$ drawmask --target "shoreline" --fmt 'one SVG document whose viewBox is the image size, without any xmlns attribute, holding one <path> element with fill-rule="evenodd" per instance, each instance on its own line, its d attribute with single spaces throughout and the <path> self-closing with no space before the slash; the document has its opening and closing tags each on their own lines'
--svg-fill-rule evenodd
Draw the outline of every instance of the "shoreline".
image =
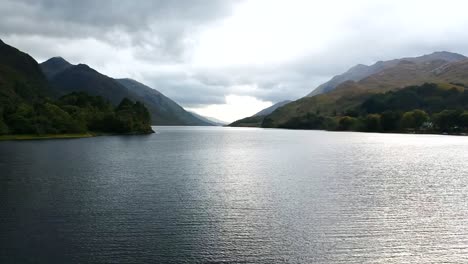
<svg viewBox="0 0 468 264">
<path fill-rule="evenodd" d="M 394 131 L 381 132 L 377 131 L 365 131 L 343 130 L 337 130 L 315 129 L 294 128 L 274 127 L 269 127 L 247 126 L 224 126 L 222 127 L 239 128 L 249 128 L 272 129 L 290 130 L 311 131 L 315 131 L 336 132 L 341 133 L 341 132 L 364 133 L 387 134 L 392 134 L 415 135 L 432 135 L 455 136 L 468 136 L 468 132 L 446 132 L 424 131 L 414 131 L 412 132 Z"/>
<path fill-rule="evenodd" d="M 35 140 L 43 140 L 66 139 L 74 139 L 87 138 L 103 136 L 121 136 L 144 135 L 149 135 L 155 133 L 154 131 L 146 133 L 124 133 L 120 134 L 106 133 L 90 133 L 92 132 L 73 134 L 45 134 L 41 135 L 29 134 L 20 134 L 4 135 L 0 135 L 0 141 L 12 141 Z"/>
<path fill-rule="evenodd" d="M 11 141 L 30 140 L 38 140 L 59 139 L 69 139 L 88 138 L 97 136 L 96 134 L 88 133 L 83 133 L 81 134 L 46 134 L 42 135 L 26 134 L 20 134 L 4 135 L 0 135 L 0 141 Z"/>
</svg>

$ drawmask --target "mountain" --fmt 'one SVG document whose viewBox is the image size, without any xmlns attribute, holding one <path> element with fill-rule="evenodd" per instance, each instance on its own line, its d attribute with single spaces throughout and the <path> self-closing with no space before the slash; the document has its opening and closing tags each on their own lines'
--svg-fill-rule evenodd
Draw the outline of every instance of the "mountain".
<svg viewBox="0 0 468 264">
<path fill-rule="evenodd" d="M 198 114 L 194 112 L 189 112 L 193 115 L 199 119 L 211 124 L 211 125 L 216 126 L 222 126 L 227 125 L 227 123 L 221 120 L 214 118 L 210 117 L 206 117 Z"/>
<path fill-rule="evenodd" d="M 348 114 L 340 116 L 328 116 L 317 113 L 310 113 L 292 118 L 279 125 L 280 128 L 299 129 L 317 129 L 339 131 L 386 132 L 433 133 L 467 134 L 468 130 L 468 88 L 454 84 L 442 84 L 426 83 L 418 86 L 410 86 L 397 90 L 372 95 L 354 108 Z"/>
<path fill-rule="evenodd" d="M 132 97 L 128 89 L 112 78 L 104 75 L 84 64 L 79 64 L 68 67 L 64 70 L 49 77 L 50 82 L 55 90 L 61 95 L 67 94 L 73 92 L 85 92 L 92 95 L 101 96 L 109 100 L 112 104 L 117 105 L 123 98 L 128 97 L 128 98 Z"/>
<path fill-rule="evenodd" d="M 41 62 L 41 67 L 44 74 L 50 79 L 54 77 L 57 74 L 63 71 L 68 68 L 72 67 L 73 65 L 61 57 L 54 57 L 50 59 L 42 63 Z"/>
<path fill-rule="evenodd" d="M 366 77 L 362 78 L 358 81 L 348 80 L 338 84 L 331 90 L 317 95 L 302 98 L 294 102 L 288 104 L 278 109 L 264 119 L 262 126 L 267 127 L 278 127 L 294 119 L 300 118 L 312 114 L 317 114 L 327 116 L 337 116 L 348 115 L 349 112 L 372 95 L 401 89 L 408 86 L 419 85 L 429 82 L 447 86 L 462 87 L 468 83 L 468 59 L 462 55 L 445 52 L 439 52 L 415 58 L 405 59 L 399 59 L 380 63 L 380 70 Z M 370 66 L 373 67 L 379 63 Z"/>
<path fill-rule="evenodd" d="M 53 88 L 59 96 L 72 92 L 85 92 L 92 95 L 101 96 L 109 100 L 113 105 L 117 105 L 123 98 L 127 98 L 144 103 L 150 112 L 152 125 L 212 125 L 195 117 L 176 103 L 159 92 L 145 85 L 130 79 L 114 79 L 108 76 L 104 75 L 84 64 L 72 65 L 62 58 L 56 57 L 46 61 L 41 64 L 42 70 L 46 73 Z"/>
<path fill-rule="evenodd" d="M 158 91 L 134 80 L 130 79 L 117 79 L 117 81 L 128 89 L 133 94 L 142 100 L 142 101 L 148 108 L 153 118 L 153 124 L 162 125 L 184 125 L 207 126 L 214 125 L 210 122 L 198 117 L 187 111 L 179 105 Z"/>
<path fill-rule="evenodd" d="M 270 114 L 277 109 L 291 102 L 290 100 L 284 100 L 264 109 L 253 115 L 233 122 L 227 126 L 236 127 L 258 127 L 262 124 L 264 117 Z"/>
<path fill-rule="evenodd" d="M 149 133 L 153 132 L 150 125 L 150 115 L 145 106 L 139 102 L 132 102 L 125 97 L 116 108 L 107 102 L 102 97 L 90 96 L 84 93 L 73 93 L 54 100 L 48 97 L 53 94 L 51 86 L 38 63 L 29 55 L 0 41 L 0 139 L 62 137 L 60 136 L 71 137 L 90 136 L 94 133 L 103 133 L 122 134 Z"/>
<path fill-rule="evenodd" d="M 447 63 L 460 61 L 466 59 L 466 57 L 456 53 L 452 53 L 444 51 L 440 52 L 435 52 L 431 54 L 425 55 L 418 57 L 405 58 L 386 61 L 380 61 L 370 66 L 359 64 L 351 68 L 346 72 L 342 74 L 335 76 L 329 81 L 319 86 L 306 96 L 310 97 L 329 92 L 335 89 L 339 85 L 344 82 L 349 81 L 359 81 L 367 77 L 393 67 L 394 67 L 403 61 L 410 62 L 417 64 L 423 64 L 428 62 L 437 61 L 444 61 Z"/>
<path fill-rule="evenodd" d="M 29 55 L 13 47 L 6 44 L 0 40 L 0 103 L 5 104 L 26 101 L 31 102 L 51 93 L 47 80 L 36 61 Z"/>
<path fill-rule="evenodd" d="M 296 129 L 317 129 L 339 131 L 360 131 L 364 132 L 435 133 L 466 134 L 468 130 L 468 89 L 458 84 L 444 84 L 427 83 L 417 86 L 410 86 L 397 90 L 372 95 L 354 108 L 347 114 L 340 116 L 329 116 L 318 113 L 309 113 L 291 118 L 277 127 L 283 128 Z"/>
</svg>

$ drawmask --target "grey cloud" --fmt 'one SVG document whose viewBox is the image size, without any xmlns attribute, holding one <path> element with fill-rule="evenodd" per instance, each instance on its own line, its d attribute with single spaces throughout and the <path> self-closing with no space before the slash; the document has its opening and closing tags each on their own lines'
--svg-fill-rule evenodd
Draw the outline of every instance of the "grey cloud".
<svg viewBox="0 0 468 264">
<path fill-rule="evenodd" d="M 42 36 L 60 41 L 64 39 L 94 38 L 118 46 L 130 46 L 134 48 L 136 58 L 151 60 L 174 61 L 182 60 L 190 35 L 206 24 L 229 15 L 234 0 L 200 0 L 182 1 L 160 0 L 141 0 L 137 1 L 127 0 L 87 0 L 73 1 L 51 0 L 5 0 L 1 3 L 0 14 L 0 30 L 3 36 L 15 35 L 36 36 Z M 153 47 L 149 51 L 147 47 Z"/>
<path fill-rule="evenodd" d="M 209 104 L 223 104 L 225 101 L 224 94 L 225 96 L 225 87 L 221 85 L 216 85 L 206 84 L 195 78 L 184 75 L 175 75 L 172 74 L 168 75 L 162 75 L 156 76 L 152 75 L 143 77 L 149 86 L 158 90 L 178 103 L 188 107 L 197 107 Z"/>
<path fill-rule="evenodd" d="M 55 24 L 57 28 L 62 24 L 93 28 L 99 31 L 114 29 L 112 28 L 122 29 L 133 32 L 143 30 L 148 30 L 151 26 L 162 28 L 162 32 L 167 27 L 171 29 L 188 27 L 190 23 L 197 24 L 206 22 L 224 16 L 229 12 L 229 8 L 232 1 L 212 0 L 200 0 L 182 1 L 160 0 L 141 0 L 137 1 L 127 0 L 86 0 L 74 1 L 52 0 L 6 0 L 2 5 L 2 16 L 4 20 L 8 20 L 12 18 L 21 18 L 31 20 L 40 20 L 34 29 L 34 32 L 41 28 L 47 28 L 43 26 L 43 22 L 49 25 Z M 66 32 L 60 31 L 56 31 L 54 27 L 49 33 L 52 34 L 63 34 Z M 70 30 L 67 35 L 73 37 L 76 33 Z M 10 12 L 14 9 L 21 10 L 21 12 Z M 29 29 L 26 27 L 22 28 L 20 24 L 17 29 Z"/>
<path fill-rule="evenodd" d="M 160 91 L 177 102 L 189 107 L 197 107 L 209 104 L 224 104 L 226 95 L 230 94 L 248 96 L 252 96 L 265 101 L 278 102 L 287 99 L 297 99 L 307 94 L 314 87 L 327 79 L 329 75 L 322 76 L 314 74 L 309 68 L 299 66 L 295 69 L 284 70 L 284 68 L 251 68 L 247 70 L 242 68 L 233 68 L 217 71 L 200 71 L 190 76 L 184 74 L 154 75 L 143 76 L 143 79 L 152 87 Z"/>
</svg>

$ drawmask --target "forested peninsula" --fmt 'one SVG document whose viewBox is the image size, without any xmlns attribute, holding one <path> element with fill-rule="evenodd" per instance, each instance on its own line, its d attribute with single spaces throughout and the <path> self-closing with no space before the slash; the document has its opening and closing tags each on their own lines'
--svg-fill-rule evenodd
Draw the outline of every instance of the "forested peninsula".
<svg viewBox="0 0 468 264">
<path fill-rule="evenodd" d="M 111 104 L 107 99 L 100 96 L 92 96 L 84 92 L 74 92 L 60 96 L 48 81 L 37 62 L 30 56 L 0 41 L 0 139 L 24 139 L 65 138 L 88 137 L 98 135 L 123 134 L 146 134 L 154 132 L 151 127 L 151 115 L 143 103 L 125 98 L 117 105 Z"/>
</svg>

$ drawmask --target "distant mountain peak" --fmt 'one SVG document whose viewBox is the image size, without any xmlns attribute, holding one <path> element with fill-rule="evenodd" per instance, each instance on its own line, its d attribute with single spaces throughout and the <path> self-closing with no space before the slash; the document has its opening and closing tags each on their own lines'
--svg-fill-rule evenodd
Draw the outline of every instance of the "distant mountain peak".
<svg viewBox="0 0 468 264">
<path fill-rule="evenodd" d="M 71 65 L 71 63 L 70 63 L 63 58 L 64 57 L 57 56 L 55 57 L 53 57 L 46 61 L 47 62 L 59 63 Z"/>
<path fill-rule="evenodd" d="M 377 74 L 385 70 L 396 66 L 418 64 L 424 64 L 436 62 L 443 62 L 450 63 L 464 60 L 468 58 L 460 54 L 446 51 L 437 51 L 432 53 L 416 57 L 408 57 L 384 61 L 379 61 L 369 66 L 359 64 L 352 67 L 347 71 L 341 74 L 335 76 L 328 81 L 322 84 L 312 91 L 307 97 L 311 97 L 320 94 L 327 93 L 334 90 L 339 85 L 344 83 L 349 80 L 357 82 L 374 74 Z"/>
<path fill-rule="evenodd" d="M 463 55 L 456 53 L 445 51 L 437 51 L 432 53 L 417 57 L 411 58 L 404 58 L 406 59 L 410 59 L 416 62 L 420 62 L 423 61 L 423 62 L 435 60 L 444 60 L 448 62 L 453 62 L 462 60 L 468 58 Z"/>
<path fill-rule="evenodd" d="M 81 63 L 77 65 L 75 65 L 79 68 L 88 69 L 93 69 L 91 67 L 86 64 L 81 64 Z"/>
<path fill-rule="evenodd" d="M 458 53 L 451 52 L 447 51 L 436 51 L 428 55 L 445 55 L 454 56 L 461 57 L 465 57 L 465 56 Z"/>
<path fill-rule="evenodd" d="M 44 62 L 40 64 L 42 70 L 47 77 L 50 78 L 66 69 L 67 69 L 74 65 L 71 64 L 63 58 L 61 57 L 53 57 Z"/>
<path fill-rule="evenodd" d="M 348 71 L 357 70 L 364 69 L 368 67 L 369 67 L 369 66 L 362 64 L 358 64 L 354 66 L 349 69 Z"/>
</svg>

